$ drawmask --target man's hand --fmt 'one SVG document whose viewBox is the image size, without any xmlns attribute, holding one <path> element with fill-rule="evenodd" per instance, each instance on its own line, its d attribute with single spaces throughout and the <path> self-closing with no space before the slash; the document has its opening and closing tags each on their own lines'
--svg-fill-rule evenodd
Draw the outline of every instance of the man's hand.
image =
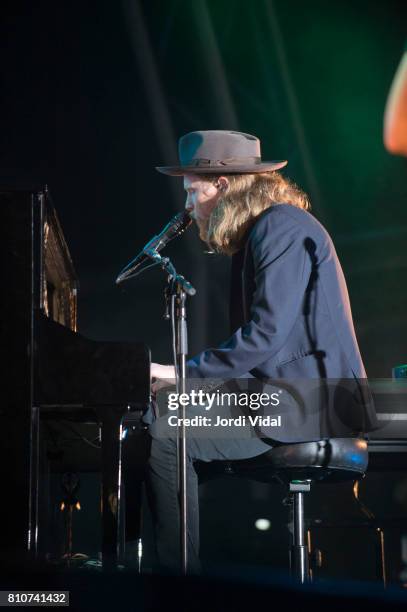
<svg viewBox="0 0 407 612">
<path fill-rule="evenodd" d="M 155 394 L 161 389 L 170 386 L 171 384 L 175 384 L 175 370 L 174 366 L 170 365 L 164 365 L 153 363 L 151 365 L 151 379 L 157 379 L 152 383 L 151 388 L 152 393 Z"/>
</svg>

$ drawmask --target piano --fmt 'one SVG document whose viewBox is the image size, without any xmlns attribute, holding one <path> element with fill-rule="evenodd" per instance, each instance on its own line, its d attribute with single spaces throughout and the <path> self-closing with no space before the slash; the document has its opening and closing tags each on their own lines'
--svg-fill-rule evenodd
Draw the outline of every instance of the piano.
<svg viewBox="0 0 407 612">
<path fill-rule="evenodd" d="M 26 556 L 37 558 L 39 551 L 39 492 L 41 486 L 39 468 L 40 446 L 39 435 L 41 418 L 56 418 L 74 414 L 80 419 L 94 420 L 101 427 L 102 519 L 102 556 L 104 568 L 117 565 L 119 520 L 121 431 L 122 417 L 127 413 L 142 415 L 150 401 L 150 351 L 143 343 L 104 342 L 88 339 L 77 332 L 77 296 L 78 282 L 70 254 L 49 192 L 46 188 L 39 190 L 0 190 L 1 213 L 3 222 L 4 265 L 2 311 L 3 343 L 3 363 L 6 368 L 5 396 L 0 406 L 0 455 L 2 470 L 2 520 L 0 524 L 0 553 L 3 558 Z"/>
</svg>

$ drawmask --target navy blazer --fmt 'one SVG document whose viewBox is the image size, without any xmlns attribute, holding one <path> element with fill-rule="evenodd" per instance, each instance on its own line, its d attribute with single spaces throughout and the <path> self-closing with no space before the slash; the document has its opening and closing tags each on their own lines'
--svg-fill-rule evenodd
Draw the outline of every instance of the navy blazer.
<svg viewBox="0 0 407 612">
<path fill-rule="evenodd" d="M 349 298 L 344 275 L 331 239 L 324 227 L 308 212 L 289 204 L 275 204 L 262 213 L 249 232 L 245 245 L 232 259 L 231 312 L 232 336 L 219 347 L 206 350 L 187 362 L 187 374 L 188 378 L 234 379 L 244 377 L 265 380 L 275 379 L 284 380 L 301 394 L 305 380 L 321 380 L 325 388 L 316 401 L 314 395 L 311 402 L 307 400 L 289 426 L 274 437 L 282 441 L 298 441 L 352 434 L 358 431 L 369 431 L 377 426 L 376 418 L 354 329 Z M 303 411 L 314 416 L 305 424 Z M 349 392 L 349 380 L 354 383 Z"/>
</svg>

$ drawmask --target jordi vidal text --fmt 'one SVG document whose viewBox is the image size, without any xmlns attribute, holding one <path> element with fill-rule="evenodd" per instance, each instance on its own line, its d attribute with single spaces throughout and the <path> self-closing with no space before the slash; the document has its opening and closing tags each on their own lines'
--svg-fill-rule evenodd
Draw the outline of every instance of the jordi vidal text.
<svg viewBox="0 0 407 612">
<path fill-rule="evenodd" d="M 240 415 L 239 417 L 231 418 L 223 418 L 219 416 L 214 419 L 204 416 L 198 415 L 191 418 L 185 418 L 183 419 L 174 415 L 168 416 L 168 422 L 169 426 L 180 426 L 183 424 L 187 427 L 244 427 L 248 425 L 262 427 L 281 427 L 281 415 L 263 417 L 259 415 L 253 416 L 246 416 Z"/>
</svg>

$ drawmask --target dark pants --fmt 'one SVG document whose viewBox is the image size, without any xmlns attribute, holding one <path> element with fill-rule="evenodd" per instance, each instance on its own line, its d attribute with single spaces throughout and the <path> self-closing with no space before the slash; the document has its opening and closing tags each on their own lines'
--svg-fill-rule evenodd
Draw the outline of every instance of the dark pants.
<svg viewBox="0 0 407 612">
<path fill-rule="evenodd" d="M 180 512 L 177 479 L 177 448 L 175 435 L 170 436 L 160 429 L 160 425 L 166 417 L 161 417 L 150 426 L 150 433 L 152 440 L 147 476 L 147 491 L 154 527 L 156 548 L 161 571 L 175 572 L 180 572 Z M 257 438 L 253 432 L 240 433 L 238 438 L 229 437 L 225 439 L 207 436 L 200 438 L 195 430 L 187 439 L 187 523 L 188 569 L 189 573 L 200 573 L 199 546 L 199 519 L 198 478 L 194 466 L 194 461 L 199 460 L 207 462 L 215 460 L 234 460 L 254 457 L 270 450 L 270 445 Z M 196 410 L 193 414 L 202 414 L 202 410 Z M 193 416 L 190 408 L 187 416 Z"/>
</svg>

